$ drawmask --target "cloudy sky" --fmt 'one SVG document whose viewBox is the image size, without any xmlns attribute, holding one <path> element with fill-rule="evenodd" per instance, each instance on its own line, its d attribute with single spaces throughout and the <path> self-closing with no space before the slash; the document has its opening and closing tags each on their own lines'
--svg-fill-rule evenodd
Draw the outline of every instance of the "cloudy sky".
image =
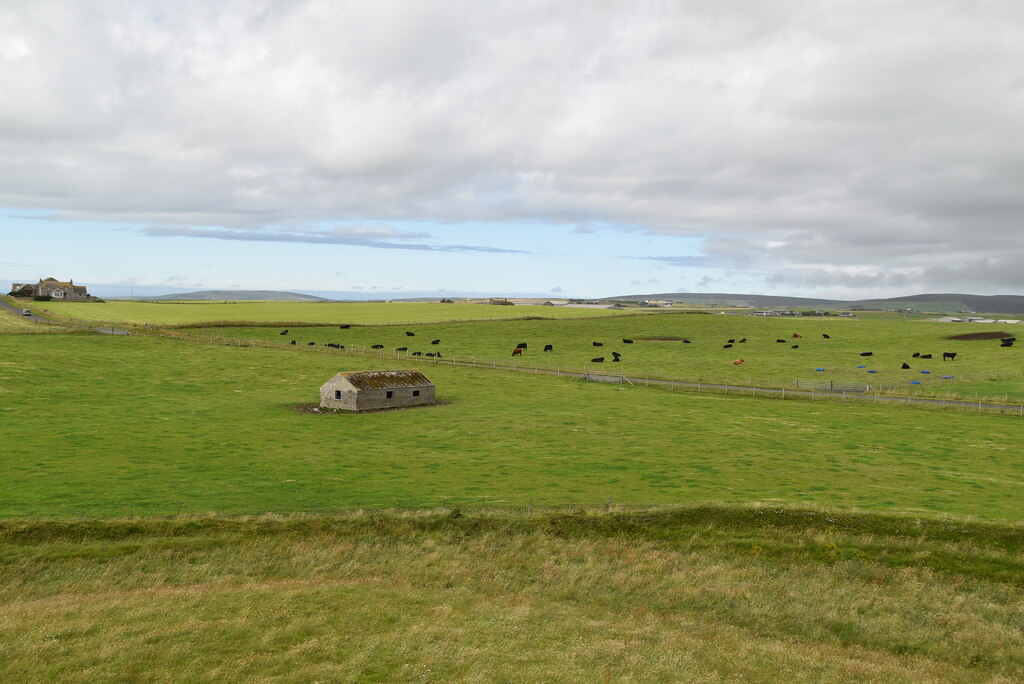
<svg viewBox="0 0 1024 684">
<path fill-rule="evenodd" d="M 756 293 L 853 298 L 933 292 L 1024 294 L 1024 3 L 1019 0 L 528 1 L 129 0 L 0 2 L 0 282 L 71 277 L 102 296 L 125 286 L 156 290 L 225 288 L 376 293 L 464 292 L 582 296 L 671 291 Z"/>
</svg>

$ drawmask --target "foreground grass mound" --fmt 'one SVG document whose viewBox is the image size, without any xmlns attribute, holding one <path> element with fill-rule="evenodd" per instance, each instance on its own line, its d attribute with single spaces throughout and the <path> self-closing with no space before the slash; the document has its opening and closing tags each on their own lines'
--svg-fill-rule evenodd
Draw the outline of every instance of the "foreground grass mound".
<svg viewBox="0 0 1024 684">
<path fill-rule="evenodd" d="M 212 681 L 281 678 L 287 681 L 616 681 L 1013 682 L 1024 678 L 1024 578 L 1021 556 L 1024 534 L 1020 526 L 771 507 L 708 506 L 632 512 L 477 516 L 455 512 L 243 519 L 202 518 L 0 523 L 0 643 L 0 678 L 6 681 Z"/>
</svg>

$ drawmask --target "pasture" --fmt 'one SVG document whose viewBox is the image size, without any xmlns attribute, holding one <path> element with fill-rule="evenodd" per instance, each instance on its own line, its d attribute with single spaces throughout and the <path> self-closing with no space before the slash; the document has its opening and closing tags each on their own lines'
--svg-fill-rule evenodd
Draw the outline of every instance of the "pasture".
<svg viewBox="0 0 1024 684">
<path fill-rule="evenodd" d="M 1024 400 L 1024 344 L 1003 349 L 997 340 L 949 340 L 949 336 L 970 332 L 997 332 L 1014 326 L 971 326 L 923 321 L 907 321 L 892 317 L 868 319 L 810 318 L 769 318 L 688 313 L 657 314 L 562 320 L 491 321 L 413 325 L 293 327 L 282 337 L 283 328 L 217 328 L 197 333 L 279 344 L 295 340 L 297 346 L 337 344 L 364 351 L 381 344 L 380 356 L 411 362 L 413 353 L 441 353 L 445 357 L 511 366 L 513 348 L 522 341 L 529 345 L 514 362 L 527 367 L 620 373 L 644 377 L 776 387 L 792 386 L 796 378 L 866 383 L 875 390 L 970 399 Z M 942 361 L 945 351 L 957 352 L 955 361 Z M 932 355 L 931 359 L 914 358 L 914 353 Z M 621 353 L 621 362 L 613 362 L 613 352 Z M 601 365 L 590 361 L 603 356 Z M 541 351 L 549 343 L 554 351 Z"/>
<path fill-rule="evenodd" d="M 1024 486 L 1017 458 L 1022 430 L 1021 418 L 928 411 L 911 407 L 795 402 L 677 393 L 486 369 L 421 366 L 437 386 L 441 405 L 360 415 L 315 415 L 295 410 L 316 401 L 318 386 L 339 369 L 406 367 L 409 362 L 272 349 L 225 347 L 156 338 L 79 335 L 0 335 L 0 404 L 5 444 L 0 460 L 6 483 L 0 494 L 0 516 L 38 518 L 319 511 L 396 507 L 520 508 L 606 503 L 645 505 L 705 502 L 814 504 L 849 509 L 972 516 L 993 520 L 1021 520 Z"/>
<path fill-rule="evenodd" d="M 35 303 L 41 311 L 48 311 L 62 318 L 89 323 L 104 323 L 133 326 L 179 326 L 203 324 L 248 324 L 287 322 L 291 324 L 331 324 L 346 323 L 368 325 L 497 319 L 520 319 L 525 317 L 574 318 L 609 317 L 630 312 L 598 309 L 532 306 L 502 306 L 461 302 L 448 303 L 382 302 L 285 302 L 263 301 L 227 302 L 217 301 L 111 301 L 99 303 L 51 302 Z"/>
</svg>

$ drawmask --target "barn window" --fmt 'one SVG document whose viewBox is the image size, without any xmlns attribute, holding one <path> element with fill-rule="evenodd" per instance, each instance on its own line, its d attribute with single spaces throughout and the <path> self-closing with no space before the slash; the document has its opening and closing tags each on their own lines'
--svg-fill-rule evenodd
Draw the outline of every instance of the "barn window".
<svg viewBox="0 0 1024 684">
<path fill-rule="evenodd" d="M 335 390 L 335 398 L 336 400 L 340 400 L 342 398 L 342 394 L 341 390 Z"/>
<path fill-rule="evenodd" d="M 413 396 L 415 397 L 420 395 L 420 391 L 418 390 L 413 390 L 412 395 Z"/>
<path fill-rule="evenodd" d="M 393 397 L 393 391 L 387 391 L 386 394 L 386 398 L 390 398 L 389 399 Z"/>
</svg>

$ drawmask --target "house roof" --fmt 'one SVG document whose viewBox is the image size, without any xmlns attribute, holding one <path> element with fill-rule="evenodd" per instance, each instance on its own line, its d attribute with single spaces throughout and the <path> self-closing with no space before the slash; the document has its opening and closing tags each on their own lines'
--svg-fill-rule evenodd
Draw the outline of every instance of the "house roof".
<svg viewBox="0 0 1024 684">
<path fill-rule="evenodd" d="M 340 372 L 336 375 L 345 379 L 357 389 L 382 389 L 400 387 L 420 387 L 432 384 L 430 380 L 418 370 L 412 369 L 387 370 Z"/>
</svg>

